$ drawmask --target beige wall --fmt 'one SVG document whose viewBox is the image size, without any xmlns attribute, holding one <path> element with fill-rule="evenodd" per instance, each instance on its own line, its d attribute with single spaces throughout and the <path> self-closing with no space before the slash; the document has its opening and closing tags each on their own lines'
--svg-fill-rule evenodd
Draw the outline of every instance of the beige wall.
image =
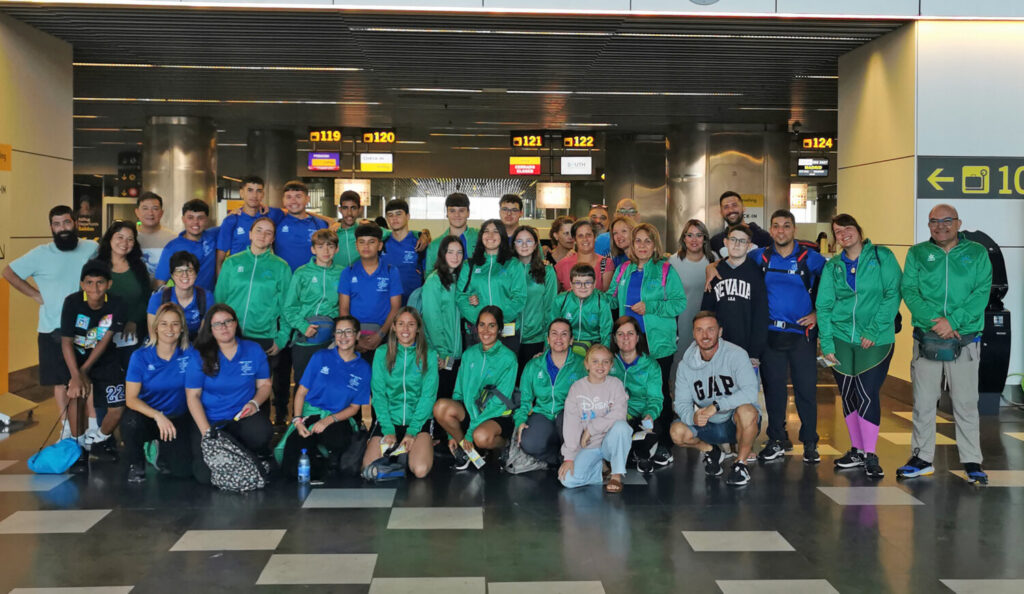
<svg viewBox="0 0 1024 594">
<path fill-rule="evenodd" d="M 0 240 L 6 256 L 0 267 L 38 245 L 51 240 L 47 219 L 47 211 L 58 203 L 70 203 L 72 195 L 72 137 L 73 129 L 72 49 L 70 45 L 0 13 L 0 144 L 12 145 L 12 171 L 0 173 L 0 185 L 6 186 L 6 193 L 0 196 Z M 9 321 L 9 367 L 11 371 L 37 364 L 35 341 L 38 307 L 34 302 L 11 290 L 9 311 L 1 312 Z"/>
</svg>

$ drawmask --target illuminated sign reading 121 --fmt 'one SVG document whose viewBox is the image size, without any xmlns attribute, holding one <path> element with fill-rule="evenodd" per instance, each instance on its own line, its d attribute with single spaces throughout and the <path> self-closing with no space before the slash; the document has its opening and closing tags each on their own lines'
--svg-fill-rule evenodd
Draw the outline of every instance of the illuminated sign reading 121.
<svg viewBox="0 0 1024 594">
<path fill-rule="evenodd" d="M 544 133 L 539 131 L 532 132 L 512 132 L 510 135 L 511 146 L 515 148 L 545 148 L 545 140 Z"/>
</svg>

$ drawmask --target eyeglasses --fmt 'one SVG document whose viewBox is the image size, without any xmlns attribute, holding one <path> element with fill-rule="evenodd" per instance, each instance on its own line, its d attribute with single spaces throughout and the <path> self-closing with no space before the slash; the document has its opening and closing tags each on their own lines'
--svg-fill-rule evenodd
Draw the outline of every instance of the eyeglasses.
<svg viewBox="0 0 1024 594">
<path fill-rule="evenodd" d="M 191 276 L 196 274 L 195 269 L 191 267 L 179 267 L 174 269 L 173 274 L 179 276 Z"/>
<path fill-rule="evenodd" d="M 702 239 L 706 236 L 702 233 L 686 233 L 684 238 L 691 239 Z"/>
<path fill-rule="evenodd" d="M 518 239 L 513 243 L 517 246 L 530 247 L 534 246 L 536 242 L 531 239 Z"/>
<path fill-rule="evenodd" d="M 521 209 L 513 207 L 502 207 L 501 209 L 500 207 L 500 212 L 504 214 L 512 214 L 516 213 L 521 212 Z"/>
<path fill-rule="evenodd" d="M 749 243 L 749 239 L 745 238 L 736 238 L 730 237 L 725 240 L 735 245 L 740 246 L 746 245 Z"/>
<path fill-rule="evenodd" d="M 584 281 L 572 281 L 571 285 L 575 288 L 586 288 L 593 287 L 595 283 L 593 280 L 588 280 Z"/>
<path fill-rule="evenodd" d="M 633 208 L 621 208 L 617 209 L 616 213 L 622 215 L 629 216 L 633 216 L 638 213 L 637 209 Z"/>
<path fill-rule="evenodd" d="M 337 336 L 342 336 L 344 337 L 353 336 L 356 334 L 356 330 L 352 328 L 345 328 L 341 329 L 338 329 L 333 332 Z"/>
<path fill-rule="evenodd" d="M 233 319 L 228 320 L 213 322 L 210 324 L 212 329 L 222 329 L 227 328 L 233 326 L 237 323 L 237 320 Z"/>
<path fill-rule="evenodd" d="M 932 218 L 928 220 L 928 225 L 931 227 L 935 227 L 942 226 L 947 227 L 952 225 L 955 221 L 959 221 L 959 219 L 954 217 L 945 217 L 947 218 L 937 219 Z"/>
</svg>

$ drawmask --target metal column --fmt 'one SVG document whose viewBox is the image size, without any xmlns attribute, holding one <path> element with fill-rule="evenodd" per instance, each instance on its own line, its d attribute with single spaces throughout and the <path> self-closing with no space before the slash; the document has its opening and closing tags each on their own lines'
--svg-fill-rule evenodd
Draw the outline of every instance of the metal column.
<svg viewBox="0 0 1024 594">
<path fill-rule="evenodd" d="M 216 172 L 217 166 L 216 127 L 211 119 L 187 116 L 152 116 L 147 119 L 143 132 L 143 178 L 146 190 L 155 192 L 163 198 L 165 214 L 161 224 L 176 231 L 182 231 L 181 210 L 183 203 L 193 199 L 201 199 L 210 206 L 211 222 L 216 218 Z"/>
</svg>

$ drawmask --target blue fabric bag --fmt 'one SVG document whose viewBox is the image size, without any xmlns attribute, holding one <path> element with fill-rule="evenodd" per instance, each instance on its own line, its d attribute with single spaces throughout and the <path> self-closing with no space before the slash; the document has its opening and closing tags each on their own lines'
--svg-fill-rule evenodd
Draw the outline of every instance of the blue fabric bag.
<svg viewBox="0 0 1024 594">
<path fill-rule="evenodd" d="M 63 474 L 78 460 L 81 454 L 81 449 L 75 438 L 66 438 L 52 445 L 42 449 L 28 460 L 28 468 L 37 474 Z"/>
</svg>

